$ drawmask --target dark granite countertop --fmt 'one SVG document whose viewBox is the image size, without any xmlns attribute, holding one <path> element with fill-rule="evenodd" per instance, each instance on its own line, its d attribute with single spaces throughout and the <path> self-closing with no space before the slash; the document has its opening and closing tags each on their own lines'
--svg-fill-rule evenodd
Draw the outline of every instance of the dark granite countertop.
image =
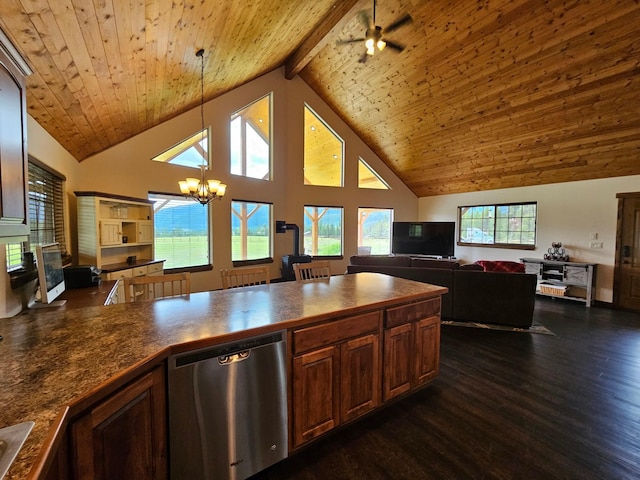
<svg viewBox="0 0 640 480">
<path fill-rule="evenodd" d="M 143 367 L 161 361 L 171 353 L 193 349 L 241 337 L 304 324 L 414 300 L 432 297 L 447 293 L 445 288 L 374 273 L 360 273 L 304 282 L 286 282 L 260 286 L 192 294 L 188 297 L 158 300 L 154 302 L 55 310 L 39 314 L 0 319 L 0 373 L 0 428 L 29 420 L 34 421 L 35 426 L 6 478 L 14 480 L 26 478 L 34 465 L 43 459 L 39 457 L 53 437 L 66 409 L 72 416 L 93 401 L 93 396 L 116 377 L 122 382 L 128 381 Z"/>
</svg>

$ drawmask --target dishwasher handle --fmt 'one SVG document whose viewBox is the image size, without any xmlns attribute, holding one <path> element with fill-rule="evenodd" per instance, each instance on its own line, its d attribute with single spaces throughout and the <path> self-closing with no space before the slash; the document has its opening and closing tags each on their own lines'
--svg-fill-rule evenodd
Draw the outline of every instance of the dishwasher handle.
<svg viewBox="0 0 640 480">
<path fill-rule="evenodd" d="M 285 335 L 285 331 L 280 331 L 274 333 L 226 344 L 204 349 L 175 356 L 175 368 L 184 366 L 214 358 L 221 357 L 230 357 L 239 354 L 247 353 L 247 357 L 251 349 L 267 345 L 284 341 Z"/>
<path fill-rule="evenodd" d="M 229 365 L 249 358 L 250 354 L 250 350 L 245 350 L 240 352 L 229 355 L 222 355 L 218 357 L 218 363 L 221 365 Z"/>
</svg>

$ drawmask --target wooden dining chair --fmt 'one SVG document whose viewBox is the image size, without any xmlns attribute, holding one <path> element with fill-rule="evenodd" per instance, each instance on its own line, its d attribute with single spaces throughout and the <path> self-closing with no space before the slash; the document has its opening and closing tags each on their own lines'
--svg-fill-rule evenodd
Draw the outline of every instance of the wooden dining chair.
<svg viewBox="0 0 640 480">
<path fill-rule="evenodd" d="M 169 297 L 188 296 L 190 293 L 190 272 L 169 274 L 143 276 L 135 277 L 124 277 L 124 284 L 125 302 L 128 303 L 152 300 Z"/>
<path fill-rule="evenodd" d="M 319 260 L 306 263 L 294 263 L 293 268 L 296 280 L 304 280 L 322 278 L 329 278 L 331 275 L 330 262 L 327 260 Z"/>
<path fill-rule="evenodd" d="M 220 270 L 222 279 L 223 289 L 235 288 L 240 287 L 264 284 L 270 284 L 269 270 L 269 266 L 261 266 L 259 267 L 238 268 L 228 269 L 224 269 Z"/>
</svg>

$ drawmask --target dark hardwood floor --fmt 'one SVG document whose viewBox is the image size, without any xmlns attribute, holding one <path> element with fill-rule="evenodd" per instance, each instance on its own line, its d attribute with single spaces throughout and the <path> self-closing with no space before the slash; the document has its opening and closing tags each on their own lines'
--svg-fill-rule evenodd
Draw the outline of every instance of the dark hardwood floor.
<svg viewBox="0 0 640 480">
<path fill-rule="evenodd" d="M 487 330 L 442 325 L 441 376 L 427 388 L 335 433 L 252 478 L 256 480 L 303 479 L 634 479 L 640 478 L 640 315 L 595 307 L 590 309 L 568 300 L 538 298 L 535 319 L 554 332 L 555 336 Z"/>
</svg>

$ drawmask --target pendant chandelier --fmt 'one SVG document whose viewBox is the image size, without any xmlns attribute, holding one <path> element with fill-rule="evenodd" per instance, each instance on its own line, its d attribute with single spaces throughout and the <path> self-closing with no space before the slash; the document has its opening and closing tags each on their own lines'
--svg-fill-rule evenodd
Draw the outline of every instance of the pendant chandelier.
<svg viewBox="0 0 640 480">
<path fill-rule="evenodd" d="M 224 195 L 226 191 L 226 185 L 217 180 L 206 180 L 206 174 L 208 159 L 203 156 L 204 162 L 200 167 L 201 171 L 200 178 L 189 177 L 184 180 L 178 182 L 180 187 L 181 192 L 185 197 L 193 199 L 204 205 L 208 204 L 212 199 L 221 199 Z M 196 56 L 201 58 L 201 102 L 200 106 L 201 128 L 201 140 L 200 142 L 201 148 L 204 138 L 204 49 L 201 49 L 196 52 Z"/>
</svg>

